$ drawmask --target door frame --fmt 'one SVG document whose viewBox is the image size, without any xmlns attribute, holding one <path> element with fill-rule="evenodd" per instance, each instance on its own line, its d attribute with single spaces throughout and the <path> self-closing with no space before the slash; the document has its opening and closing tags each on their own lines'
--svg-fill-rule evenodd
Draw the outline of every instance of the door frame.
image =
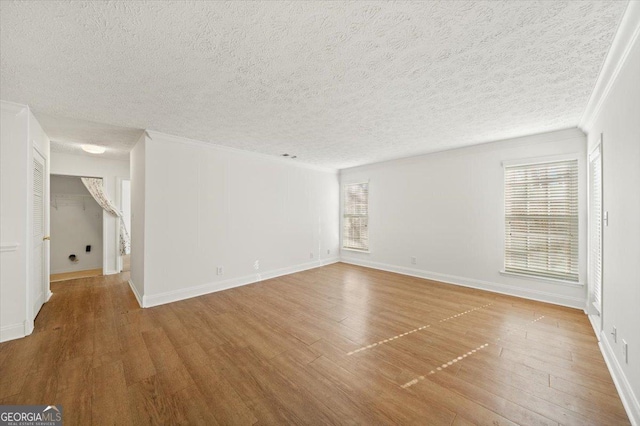
<svg viewBox="0 0 640 426">
<path fill-rule="evenodd" d="M 604 286 L 604 231 L 605 225 L 604 216 L 604 182 L 603 157 L 604 153 L 603 134 L 601 133 L 598 139 L 598 143 L 587 154 L 588 180 L 587 190 L 588 198 L 588 226 L 589 230 L 588 235 L 588 255 L 587 288 L 587 305 L 585 310 L 598 337 L 603 327 Z M 593 212 L 591 206 L 593 194 L 592 192 L 593 184 L 591 172 L 591 157 L 597 153 L 599 157 L 600 167 L 600 262 L 601 266 L 600 287 L 600 304 L 599 308 L 595 307 L 592 298 L 592 266 L 591 253 L 592 247 L 591 229 Z"/>
</svg>

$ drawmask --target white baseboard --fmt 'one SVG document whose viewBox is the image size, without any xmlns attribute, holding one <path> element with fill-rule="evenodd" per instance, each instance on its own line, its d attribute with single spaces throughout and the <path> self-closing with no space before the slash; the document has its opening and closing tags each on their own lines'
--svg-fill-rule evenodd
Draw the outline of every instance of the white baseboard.
<svg viewBox="0 0 640 426">
<path fill-rule="evenodd" d="M 25 337 L 25 324 L 23 323 L 11 324 L 13 325 L 4 326 L 0 328 L 0 343 L 20 338 Z"/>
<path fill-rule="evenodd" d="M 52 270 L 50 271 L 50 275 L 60 274 L 65 273 L 70 273 L 84 271 L 98 269 L 102 269 L 102 265 L 89 266 L 85 266 L 83 265 L 82 267 L 72 268 L 65 268 Z"/>
<path fill-rule="evenodd" d="M 140 307 L 143 307 L 142 298 L 138 292 L 138 290 L 130 278 L 128 281 L 128 283 Z"/>
<path fill-rule="evenodd" d="M 640 425 L 640 405 L 624 373 L 603 330 L 599 339 L 599 345 L 605 361 L 629 418 L 632 425 L 636 426 Z"/>
<path fill-rule="evenodd" d="M 250 284 L 265 280 L 306 270 L 316 268 L 330 264 L 340 262 L 339 257 L 334 257 L 278 269 L 225 280 L 186 288 L 153 295 L 143 295 L 141 306 L 147 308 L 203 295 L 232 288 Z"/>
<path fill-rule="evenodd" d="M 34 329 L 34 320 L 26 320 L 24 323 L 24 336 L 26 336 L 31 335 Z"/>
<path fill-rule="evenodd" d="M 46 299 L 44 291 L 37 296 L 37 297 L 33 305 L 32 311 L 35 319 L 35 316 L 37 316 L 38 312 L 37 308 L 42 306 L 46 301 Z"/>
<path fill-rule="evenodd" d="M 582 298 L 573 297 L 508 285 L 479 280 L 410 268 L 346 257 L 342 257 L 341 262 L 410 276 L 478 289 L 554 304 L 573 308 L 584 309 L 585 304 L 585 300 Z"/>
<path fill-rule="evenodd" d="M 587 314 L 587 316 L 596 336 L 599 341 L 600 339 L 600 335 L 601 331 L 600 326 L 601 318 L 598 314 L 589 315 L 585 310 L 585 314 Z"/>
</svg>

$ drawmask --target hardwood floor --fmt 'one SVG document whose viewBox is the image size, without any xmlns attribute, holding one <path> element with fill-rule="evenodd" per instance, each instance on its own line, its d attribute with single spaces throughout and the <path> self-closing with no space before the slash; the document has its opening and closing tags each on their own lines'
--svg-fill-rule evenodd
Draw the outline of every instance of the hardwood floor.
<svg viewBox="0 0 640 426">
<path fill-rule="evenodd" d="M 458 425 L 479 424 L 505 425 L 510 424 L 616 425 L 629 423 L 585 315 L 581 311 L 344 264 L 336 264 L 150 309 L 139 308 L 127 284 L 128 273 L 52 284 L 53 296 L 38 315 L 35 332 L 27 338 L 0 344 L 0 404 L 62 404 L 65 424 L 426 424 Z"/>
</svg>

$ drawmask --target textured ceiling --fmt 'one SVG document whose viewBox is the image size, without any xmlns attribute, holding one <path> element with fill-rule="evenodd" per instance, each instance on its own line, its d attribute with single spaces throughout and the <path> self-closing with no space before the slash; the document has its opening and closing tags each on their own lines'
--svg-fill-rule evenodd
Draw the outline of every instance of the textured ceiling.
<svg viewBox="0 0 640 426">
<path fill-rule="evenodd" d="M 286 152 L 298 156 L 298 160 L 335 169 L 510 137 L 577 126 L 626 5 L 627 1 L 385 2 L 235 2 L 5 1 L 1 3 L 0 87 L 2 99 L 29 104 L 36 113 L 104 123 L 125 128 L 150 129 L 237 148 L 275 155 Z M 59 140 L 76 138 L 60 126 Z"/>
<path fill-rule="evenodd" d="M 51 149 L 56 152 L 61 152 L 93 156 L 96 154 L 89 154 L 82 150 L 81 144 L 92 144 L 106 147 L 105 153 L 99 156 L 114 159 L 128 159 L 131 148 L 142 135 L 143 130 L 120 127 L 82 120 L 58 117 L 36 112 L 35 116 L 51 140 Z"/>
</svg>

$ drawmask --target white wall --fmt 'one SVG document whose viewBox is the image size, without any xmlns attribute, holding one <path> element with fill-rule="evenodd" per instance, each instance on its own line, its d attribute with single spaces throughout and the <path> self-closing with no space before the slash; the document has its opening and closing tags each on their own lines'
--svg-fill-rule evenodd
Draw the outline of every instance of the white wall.
<svg viewBox="0 0 640 426">
<path fill-rule="evenodd" d="M 635 34 L 628 45 L 619 46 L 626 49 L 628 56 L 620 55 L 620 62 L 611 64 L 619 72 L 601 83 L 606 87 L 599 107 L 587 124 L 590 150 L 597 146 L 601 133 L 603 137 L 603 210 L 609 213 L 609 224 L 603 228 L 603 273 L 602 316 L 603 326 L 601 338 L 604 353 L 628 412 L 636 424 L 640 424 L 640 406 L 638 400 L 640 396 L 640 35 L 640 5 L 631 1 L 626 17 L 635 16 L 631 26 L 621 25 L 621 31 L 628 29 Z M 628 362 L 623 357 L 623 338 L 628 344 Z M 611 334 L 613 326 L 617 328 L 617 342 Z M 611 55 L 616 52 L 614 44 Z M 596 104 L 599 98 L 594 98 Z"/>
<path fill-rule="evenodd" d="M 131 179 L 131 223 L 130 236 L 131 234 L 130 283 L 131 287 L 140 305 L 143 305 L 142 300 L 145 289 L 145 187 L 146 183 L 145 174 L 145 152 L 147 137 L 143 134 L 130 153 L 131 169 L 130 173 Z"/>
<path fill-rule="evenodd" d="M 27 293 L 27 264 L 28 254 L 27 239 L 28 197 L 30 193 L 27 186 L 28 132 L 28 111 L 26 107 L 1 102 L 0 143 L 0 245 L 0 341 L 5 341 L 25 335 L 24 325 L 27 315 L 26 303 Z"/>
<path fill-rule="evenodd" d="M 98 156 L 79 155 L 51 152 L 51 174 L 85 177 L 97 177 L 102 178 L 106 193 L 113 202 L 117 204 L 119 189 L 119 179 L 129 179 L 129 161 L 121 161 L 102 158 Z M 119 229 L 117 219 L 107 213 L 103 213 L 103 268 L 104 274 L 113 274 L 118 272 L 119 247 L 118 240 Z"/>
<path fill-rule="evenodd" d="M 102 268 L 103 254 L 103 210 L 93 198 L 82 182 L 80 177 L 53 175 L 51 179 L 51 207 L 50 211 L 51 225 L 50 262 L 52 274 Z M 75 254 L 78 262 L 73 262 L 68 259 L 70 254 Z M 91 250 L 88 254 L 85 249 L 87 245 L 91 245 Z"/>
<path fill-rule="evenodd" d="M 34 284 L 31 268 L 32 262 L 32 218 L 31 209 L 33 148 L 37 148 L 47 161 L 49 154 L 49 140 L 39 125 L 27 106 L 0 101 L 0 224 L 0 342 L 17 338 L 30 334 L 33 329 L 33 320 L 36 314 L 33 307 L 38 298 L 48 299 L 48 290 Z M 45 232 L 49 231 L 49 223 L 45 219 Z"/>
<path fill-rule="evenodd" d="M 581 308 L 585 306 L 585 287 L 504 275 L 499 272 L 503 269 L 504 219 L 504 188 L 503 161 L 527 159 L 570 154 L 579 157 L 580 193 L 580 275 L 582 283 L 586 278 L 586 139 L 583 133 L 576 129 L 562 131 L 503 141 L 349 169 L 341 170 L 341 184 L 370 180 L 370 206 L 369 233 L 370 253 L 342 250 L 341 257 L 343 261 L 464 285 Z M 416 266 L 410 263 L 413 256 L 417 258 Z"/>
<path fill-rule="evenodd" d="M 298 166 L 294 161 L 220 148 L 150 131 L 152 139 L 147 139 L 145 148 L 144 289 L 144 305 L 150 306 L 210 292 L 336 261 L 338 253 L 338 174 L 334 171 L 322 171 Z M 132 185 L 134 205 L 133 227 L 136 228 L 138 212 L 135 207 L 137 195 L 134 190 L 138 184 L 134 181 Z M 139 267 L 134 260 L 137 254 L 134 247 L 132 258 L 132 271 Z M 217 275 L 216 266 L 224 267 L 224 275 Z M 259 269 L 254 268 L 255 261 L 259 261 Z"/>
</svg>

